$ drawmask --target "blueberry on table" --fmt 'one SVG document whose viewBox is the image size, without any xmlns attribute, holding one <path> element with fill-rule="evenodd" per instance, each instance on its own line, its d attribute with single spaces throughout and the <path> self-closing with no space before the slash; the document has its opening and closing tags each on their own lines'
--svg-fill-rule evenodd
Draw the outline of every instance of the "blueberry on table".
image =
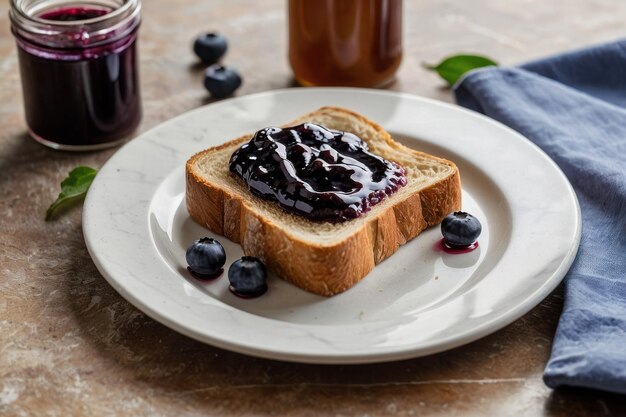
<svg viewBox="0 0 626 417">
<path fill-rule="evenodd" d="M 446 216 L 441 224 L 441 231 L 443 235 L 445 243 L 453 247 L 467 247 L 473 244 L 481 234 L 482 228 L 481 224 L 478 219 L 468 213 L 460 211 L 457 211 Z"/>
<path fill-rule="evenodd" d="M 255 257 L 245 256 L 234 262 L 230 267 L 228 273 L 228 277 L 230 284 L 230 290 L 237 295 L 247 298 L 259 296 L 266 292 L 267 288 L 267 275 L 265 266 L 262 261 Z"/>
<path fill-rule="evenodd" d="M 205 237 L 194 242 L 186 251 L 186 260 L 190 271 L 201 278 L 210 278 L 221 272 L 226 260 L 226 256 L 224 248 L 216 239 Z"/>
<path fill-rule="evenodd" d="M 210 92 L 213 97 L 220 98 L 226 97 L 230 95 L 241 86 L 242 80 L 238 72 L 234 69 L 217 64 L 215 64 L 210 66 L 205 70 L 204 83 L 205 88 Z"/>
<path fill-rule="evenodd" d="M 214 64 L 224 55 L 227 49 L 227 42 L 226 38 L 216 33 L 207 33 L 196 38 L 193 45 L 193 51 L 205 64 Z"/>
</svg>

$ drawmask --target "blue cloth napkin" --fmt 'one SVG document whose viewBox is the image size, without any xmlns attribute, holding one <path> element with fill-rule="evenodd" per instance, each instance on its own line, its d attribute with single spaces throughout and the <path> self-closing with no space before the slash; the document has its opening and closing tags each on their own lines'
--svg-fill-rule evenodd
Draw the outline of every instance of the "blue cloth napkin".
<svg viewBox="0 0 626 417">
<path fill-rule="evenodd" d="M 454 89 L 459 104 L 487 115 L 518 131 L 540 147 L 559 165 L 575 189 L 581 206 L 583 223 L 581 244 L 575 261 L 565 278 L 565 303 L 553 344 L 552 353 L 544 373 L 544 381 L 550 388 L 566 385 L 592 388 L 626 394 L 626 39 L 533 62 L 516 68 L 501 68 L 491 67 L 470 72 Z"/>
</svg>

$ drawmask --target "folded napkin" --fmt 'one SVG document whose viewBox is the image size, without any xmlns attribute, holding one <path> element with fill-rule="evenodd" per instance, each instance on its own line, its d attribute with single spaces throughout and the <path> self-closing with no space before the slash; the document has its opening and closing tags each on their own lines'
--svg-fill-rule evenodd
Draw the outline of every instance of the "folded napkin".
<svg viewBox="0 0 626 417">
<path fill-rule="evenodd" d="M 552 353 L 544 374 L 544 382 L 551 387 L 566 385 L 592 388 L 626 394 L 626 39 L 533 62 L 516 68 L 502 68 L 490 67 L 470 72 L 454 89 L 459 104 L 485 114 L 515 129 L 543 149 L 561 168 L 575 189 L 582 211 L 582 238 L 578 254 L 565 279 L 565 303 L 553 344 Z"/>
</svg>

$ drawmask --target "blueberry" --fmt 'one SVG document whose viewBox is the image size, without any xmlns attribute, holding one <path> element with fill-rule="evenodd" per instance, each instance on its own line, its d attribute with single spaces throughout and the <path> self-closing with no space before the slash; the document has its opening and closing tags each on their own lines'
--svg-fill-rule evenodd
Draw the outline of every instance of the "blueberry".
<svg viewBox="0 0 626 417">
<path fill-rule="evenodd" d="M 245 256 L 234 262 L 230 267 L 228 273 L 228 278 L 230 282 L 230 287 L 231 291 L 238 295 L 249 297 L 257 296 L 263 294 L 267 289 L 267 277 L 265 265 L 256 257 Z"/>
<path fill-rule="evenodd" d="M 482 231 L 482 227 L 478 219 L 465 212 L 459 211 L 450 214 L 446 216 L 441 224 L 441 231 L 443 235 L 445 243 L 458 247 L 466 247 L 472 245 L 478 238 Z"/>
<path fill-rule="evenodd" d="M 223 246 L 215 239 L 204 237 L 194 242 L 186 251 L 186 260 L 192 272 L 201 276 L 214 275 L 221 271 L 226 261 L 226 255 Z"/>
<path fill-rule="evenodd" d="M 224 55 L 227 49 L 227 41 L 225 37 L 215 33 L 207 33 L 196 38 L 193 45 L 193 51 L 205 64 L 214 64 Z"/>
<path fill-rule="evenodd" d="M 211 93 L 211 95 L 217 98 L 222 98 L 230 95 L 241 86 L 242 80 L 238 72 L 234 69 L 217 64 L 215 64 L 210 66 L 205 70 L 204 83 L 205 88 Z"/>
</svg>

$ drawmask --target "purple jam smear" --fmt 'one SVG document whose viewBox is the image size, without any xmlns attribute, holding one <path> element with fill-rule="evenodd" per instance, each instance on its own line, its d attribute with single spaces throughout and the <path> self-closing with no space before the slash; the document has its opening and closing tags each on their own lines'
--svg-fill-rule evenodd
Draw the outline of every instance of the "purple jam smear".
<svg viewBox="0 0 626 417">
<path fill-rule="evenodd" d="M 451 244 L 444 239 L 440 239 L 442 240 L 437 241 L 434 248 L 437 251 L 442 251 L 449 254 L 461 254 L 468 253 L 473 251 L 479 247 L 478 240 L 470 245 L 466 246 L 460 246 Z"/>
<path fill-rule="evenodd" d="M 256 292 L 252 293 L 244 293 L 236 291 L 232 286 L 228 286 L 231 293 L 240 298 L 245 299 L 250 299 L 257 298 L 266 293 L 268 289 L 268 285 L 265 285 L 262 289 Z"/>
<path fill-rule="evenodd" d="M 407 183 L 404 168 L 369 152 L 367 144 L 354 134 L 331 130 L 313 123 L 306 123 L 286 128 L 269 127 L 258 131 L 250 141 L 239 148 L 230 158 L 229 170 L 244 181 L 252 193 L 262 198 L 276 202 L 286 210 L 315 221 L 341 222 L 356 218 L 368 211 Z"/>
<path fill-rule="evenodd" d="M 69 7 L 48 11 L 39 16 L 41 19 L 53 21 L 76 21 L 92 19 L 98 17 L 108 14 L 111 10 L 89 7 L 89 8 L 77 6 Z"/>
<path fill-rule="evenodd" d="M 220 277 L 223 273 L 224 271 L 225 270 L 221 269 L 215 273 L 211 274 L 201 274 L 194 271 L 189 267 L 187 267 L 188 272 L 195 278 L 201 281 L 213 281 Z"/>
</svg>

